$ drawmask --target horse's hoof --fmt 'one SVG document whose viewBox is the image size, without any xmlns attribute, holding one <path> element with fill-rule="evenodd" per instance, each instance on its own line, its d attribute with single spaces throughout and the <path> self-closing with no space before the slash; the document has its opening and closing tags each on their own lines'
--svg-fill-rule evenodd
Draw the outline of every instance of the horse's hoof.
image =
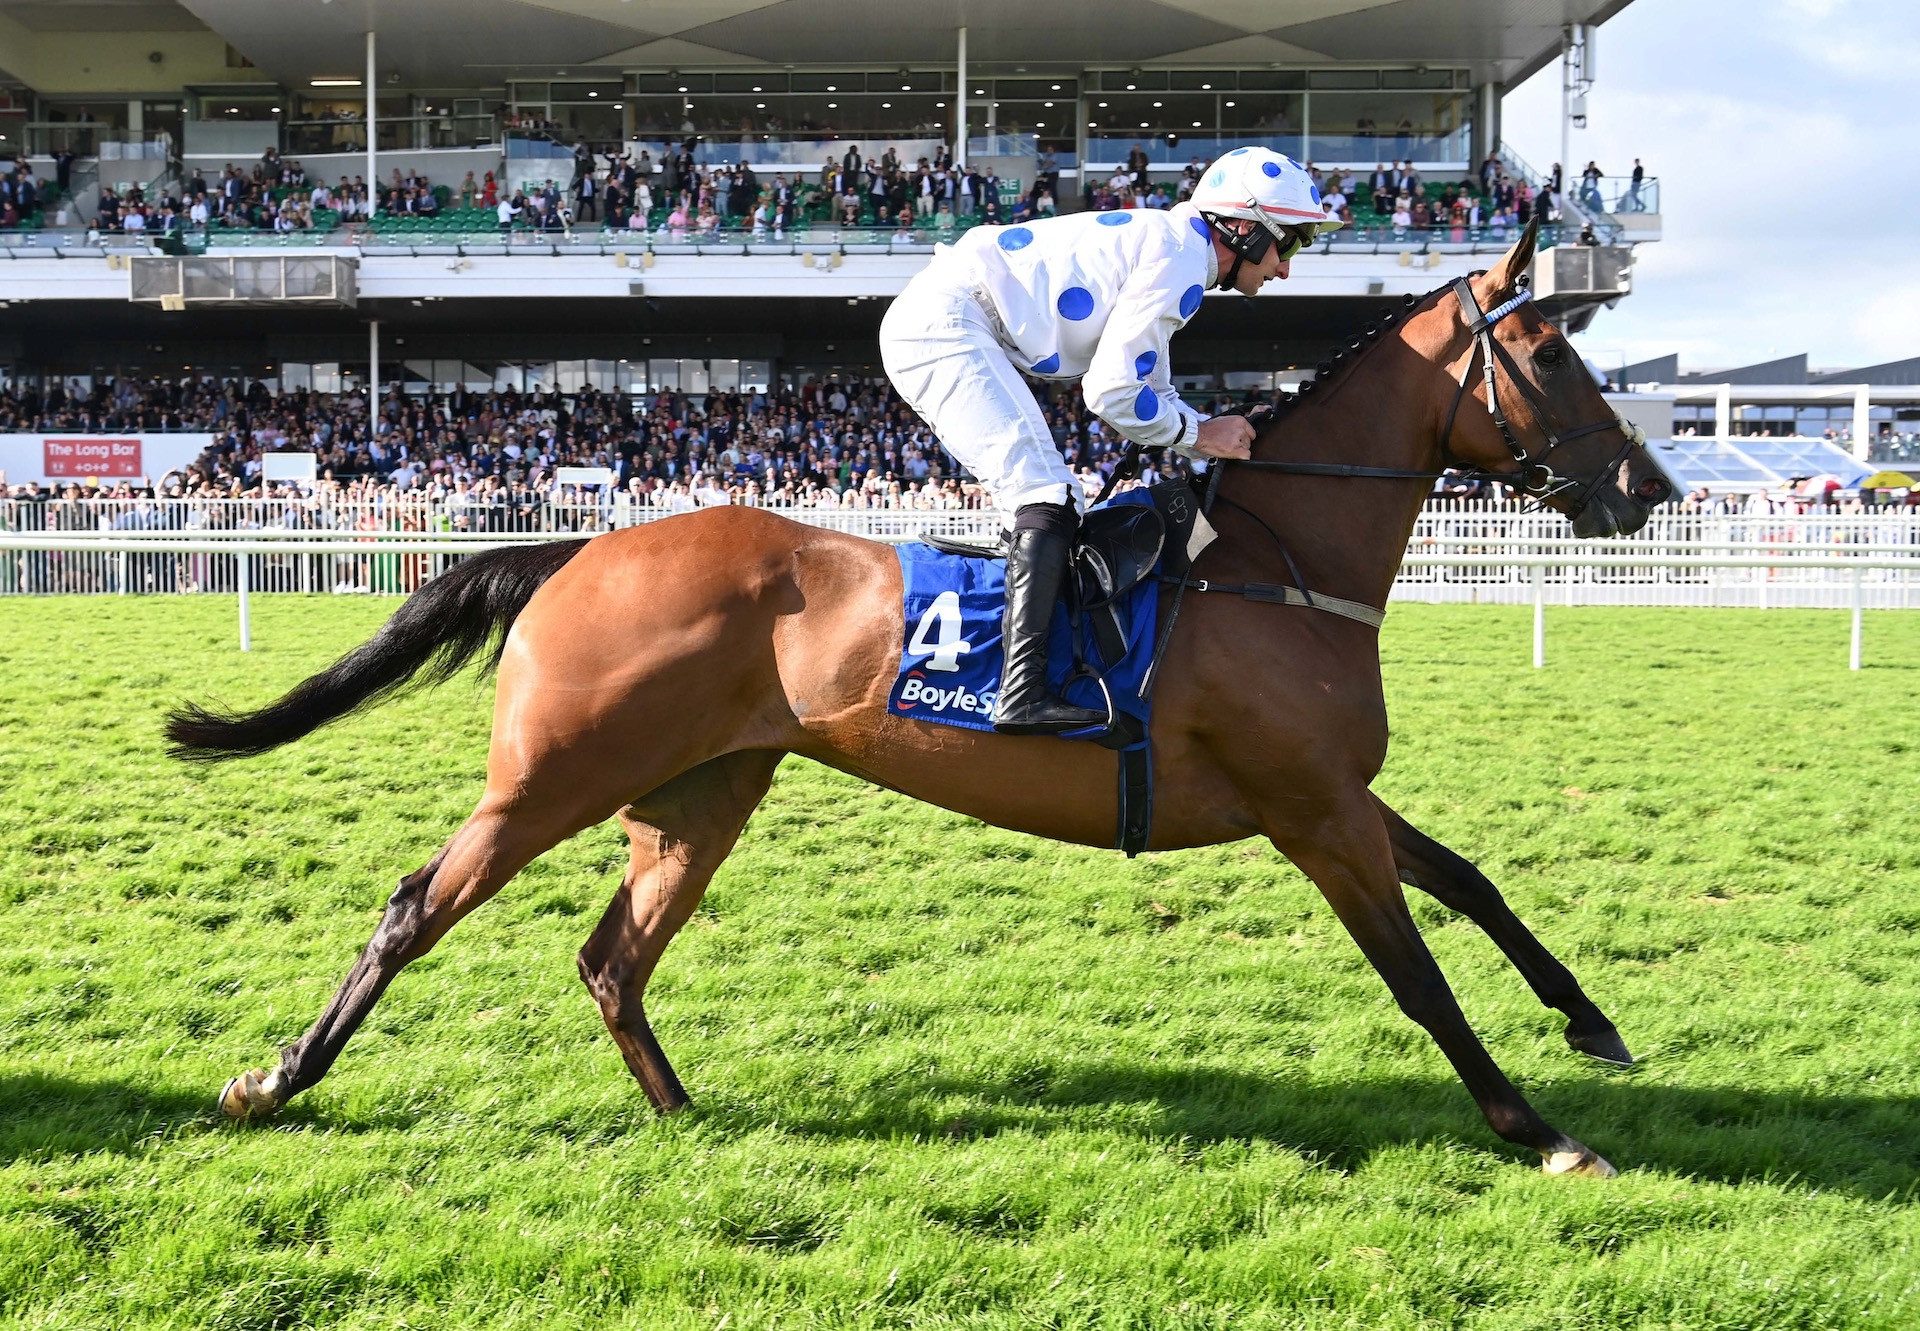
<svg viewBox="0 0 1920 1331">
<path fill-rule="evenodd" d="M 1612 1178 L 1618 1171 L 1607 1161 L 1592 1150 L 1583 1147 L 1577 1150 L 1555 1151 L 1545 1155 L 1542 1168 L 1546 1175 L 1579 1175 L 1600 1178 Z"/>
<path fill-rule="evenodd" d="M 1570 1026 L 1564 1036 L 1570 1048 L 1609 1065 L 1617 1067 L 1633 1067 L 1636 1061 L 1615 1028 L 1609 1025 L 1597 1031 L 1576 1033 Z"/>
<path fill-rule="evenodd" d="M 226 1116 L 237 1121 L 269 1117 L 278 1109 L 280 1101 L 276 1093 L 277 1075 L 256 1068 L 228 1081 L 220 1096 L 219 1107 Z"/>
</svg>

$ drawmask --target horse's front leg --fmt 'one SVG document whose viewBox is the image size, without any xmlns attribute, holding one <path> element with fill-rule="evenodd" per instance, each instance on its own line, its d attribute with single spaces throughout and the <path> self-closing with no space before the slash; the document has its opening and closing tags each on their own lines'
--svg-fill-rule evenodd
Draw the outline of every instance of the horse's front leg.
<svg viewBox="0 0 1920 1331">
<path fill-rule="evenodd" d="M 1415 828 L 1375 796 L 1374 802 L 1386 826 L 1399 878 L 1474 921 L 1504 953 L 1543 1004 L 1562 1012 L 1569 1018 L 1564 1037 L 1571 1048 L 1616 1066 L 1632 1066 L 1634 1059 L 1613 1024 L 1588 997 L 1570 971 L 1539 940 L 1510 908 L 1495 885 L 1471 862 Z"/>
<path fill-rule="evenodd" d="M 1393 851 L 1383 819 L 1364 787 L 1309 809 L 1298 806 L 1272 809 L 1264 822 L 1271 841 L 1315 882 L 1353 938 L 1387 984 L 1401 1010 L 1430 1034 L 1480 1107 L 1491 1129 L 1505 1140 L 1539 1151 L 1546 1172 L 1612 1176 L 1614 1167 L 1583 1144 L 1548 1124 L 1503 1074 L 1473 1032 L 1409 914 L 1396 873 Z"/>
</svg>

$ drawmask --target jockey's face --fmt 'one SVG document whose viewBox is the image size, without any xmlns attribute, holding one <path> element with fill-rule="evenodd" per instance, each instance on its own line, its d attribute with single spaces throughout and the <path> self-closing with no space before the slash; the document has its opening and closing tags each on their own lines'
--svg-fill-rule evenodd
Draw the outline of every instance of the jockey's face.
<svg viewBox="0 0 1920 1331">
<path fill-rule="evenodd" d="M 1278 256 L 1283 252 L 1279 245 L 1269 247 L 1259 263 L 1247 261 L 1241 263 L 1233 284 L 1234 289 L 1244 295 L 1256 295 L 1267 282 L 1274 280 L 1286 280 L 1290 274 L 1291 258 L 1282 259 Z M 1216 255 L 1222 274 L 1231 270 L 1236 256 L 1215 238 Z M 1255 226 L 1252 221 L 1240 220 L 1236 225 L 1243 234 Z"/>
</svg>

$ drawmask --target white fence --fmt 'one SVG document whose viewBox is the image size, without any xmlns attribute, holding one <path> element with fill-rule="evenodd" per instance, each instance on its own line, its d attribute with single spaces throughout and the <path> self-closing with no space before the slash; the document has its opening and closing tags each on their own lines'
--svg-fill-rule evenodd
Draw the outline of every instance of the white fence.
<svg viewBox="0 0 1920 1331">
<path fill-rule="evenodd" d="M 99 501 L 0 505 L 0 595 L 75 594 L 236 593 L 240 596 L 243 650 L 249 640 L 249 597 L 259 592 L 408 594 L 463 555 L 499 545 L 589 535 L 674 515 L 668 510 L 636 506 L 538 504 L 515 508 L 451 508 L 395 500 L 354 506 L 298 501 Z M 1847 609 L 1853 616 L 1852 666 L 1859 668 L 1861 611 L 1920 608 L 1920 513 L 1729 515 L 1660 513 L 1635 537 L 1611 541 L 1575 541 L 1562 517 L 1544 512 L 1435 503 L 1421 514 L 1393 591 L 1395 600 L 1533 605 L 1536 665 L 1544 663 L 1544 610 L 1549 604 Z M 912 540 L 922 534 L 985 535 L 997 526 L 997 515 L 979 510 L 814 509 L 781 510 L 797 520 L 886 541 Z"/>
</svg>

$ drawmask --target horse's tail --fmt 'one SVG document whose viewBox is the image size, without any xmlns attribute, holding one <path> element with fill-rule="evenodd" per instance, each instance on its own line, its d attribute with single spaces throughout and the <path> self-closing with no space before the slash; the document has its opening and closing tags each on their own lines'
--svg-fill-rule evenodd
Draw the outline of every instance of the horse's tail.
<svg viewBox="0 0 1920 1331">
<path fill-rule="evenodd" d="M 588 543 L 578 539 L 503 547 L 469 557 L 411 595 L 372 638 L 270 704 L 250 712 L 226 713 L 187 703 L 169 715 L 165 728 L 171 755 L 186 760 L 210 762 L 260 754 L 301 737 L 330 722 L 415 687 L 435 685 L 450 678 L 492 641 L 488 671 L 498 665 L 510 627 L 540 586 Z"/>
</svg>

